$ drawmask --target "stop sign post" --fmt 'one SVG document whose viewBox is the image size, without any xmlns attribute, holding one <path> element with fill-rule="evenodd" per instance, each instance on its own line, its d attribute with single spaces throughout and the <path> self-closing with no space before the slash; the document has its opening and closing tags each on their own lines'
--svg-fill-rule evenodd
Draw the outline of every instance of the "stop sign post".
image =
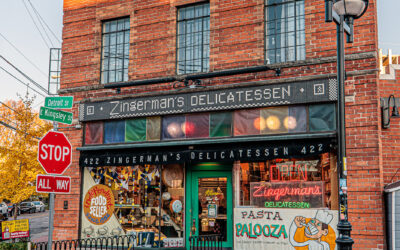
<svg viewBox="0 0 400 250">
<path fill-rule="evenodd" d="M 62 175 L 65 171 L 70 165 L 72 161 L 72 145 L 63 133 L 59 132 L 50 131 L 39 141 L 38 160 L 47 174 Z"/>
</svg>

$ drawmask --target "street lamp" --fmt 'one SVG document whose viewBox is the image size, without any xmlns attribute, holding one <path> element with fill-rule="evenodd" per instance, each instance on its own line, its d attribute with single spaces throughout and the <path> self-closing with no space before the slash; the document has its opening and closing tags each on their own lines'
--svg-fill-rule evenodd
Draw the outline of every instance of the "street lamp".
<svg viewBox="0 0 400 250">
<path fill-rule="evenodd" d="M 339 87 L 338 88 L 337 122 L 338 134 L 338 162 L 339 196 L 339 220 L 337 228 L 338 228 L 339 235 L 336 241 L 339 249 L 352 249 L 353 241 L 350 234 L 352 228 L 348 218 L 347 193 L 347 180 L 346 157 L 345 123 L 345 103 L 344 99 L 345 95 L 345 60 L 344 51 L 345 47 L 344 42 L 344 35 L 345 31 L 347 35 L 347 43 L 353 43 L 353 23 L 354 19 L 360 18 L 366 11 L 368 7 L 368 0 L 325 0 L 325 21 L 330 22 L 334 21 L 337 25 L 337 78 Z"/>
</svg>

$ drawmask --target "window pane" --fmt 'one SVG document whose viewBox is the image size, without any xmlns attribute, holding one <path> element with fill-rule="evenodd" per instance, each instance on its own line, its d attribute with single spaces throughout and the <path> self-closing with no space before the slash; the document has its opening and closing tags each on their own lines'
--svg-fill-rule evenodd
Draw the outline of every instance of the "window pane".
<svg viewBox="0 0 400 250">
<path fill-rule="evenodd" d="M 104 123 L 104 143 L 115 143 L 124 142 L 125 140 L 125 121 L 108 121 Z"/>
<path fill-rule="evenodd" d="M 304 13 L 304 1 L 296 1 L 276 0 L 268 0 L 265 12 L 266 18 L 265 26 L 266 28 L 265 41 L 267 62 L 275 63 L 305 59 L 305 50 L 304 48 L 297 46 L 305 44 L 305 27 L 304 22 L 305 18 Z M 302 51 L 298 51 L 299 47 Z"/>
<path fill-rule="evenodd" d="M 218 113 L 211 113 L 210 116 L 210 137 L 218 137 L 231 136 L 232 134 L 232 113 L 230 112 L 220 112 Z"/>
<path fill-rule="evenodd" d="M 208 64 L 204 66 L 204 59 L 208 59 L 209 55 L 209 4 L 202 4 L 183 8 L 178 9 L 178 22 L 177 47 L 178 51 L 177 62 L 177 74 L 183 74 L 197 72 L 204 72 L 208 71 Z"/>
<path fill-rule="evenodd" d="M 92 122 L 86 124 L 85 133 L 85 143 L 86 145 L 95 144 L 102 144 L 103 142 L 103 122 Z"/>
<path fill-rule="evenodd" d="M 162 138 L 163 140 L 174 139 L 180 139 L 185 138 L 184 129 L 185 120 L 185 116 L 181 115 L 183 116 L 173 116 L 163 117 L 162 122 Z"/>
<path fill-rule="evenodd" d="M 101 74 L 101 82 L 104 83 L 119 81 L 128 81 L 129 50 L 129 18 L 124 18 L 118 20 L 108 21 L 103 23 L 103 46 Z"/>
<path fill-rule="evenodd" d="M 260 134 L 260 127 L 258 126 L 260 117 L 260 110 L 258 109 L 253 109 L 249 110 L 240 110 L 234 111 L 234 136 L 247 135 L 253 135 Z"/>
<path fill-rule="evenodd" d="M 313 105 L 309 106 L 309 116 L 310 132 L 327 131 L 331 131 L 336 130 L 336 121 L 335 108 L 335 104 L 323 104 L 321 105 Z"/>
<path fill-rule="evenodd" d="M 135 141 L 145 141 L 146 139 L 146 118 L 141 118 L 137 119 L 127 120 L 126 123 L 125 142 Z"/>
</svg>

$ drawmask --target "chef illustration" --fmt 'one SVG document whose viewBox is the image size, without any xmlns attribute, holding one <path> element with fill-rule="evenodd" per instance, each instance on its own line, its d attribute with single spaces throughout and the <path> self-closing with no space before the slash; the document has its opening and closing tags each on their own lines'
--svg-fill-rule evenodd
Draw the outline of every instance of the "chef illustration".
<svg viewBox="0 0 400 250">
<path fill-rule="evenodd" d="M 290 242 L 292 246 L 297 247 L 301 247 L 308 246 L 308 250 L 330 250 L 330 245 L 326 242 L 321 240 L 322 236 L 328 235 L 329 229 L 328 231 L 329 226 L 327 225 L 333 220 L 333 215 L 327 211 L 321 210 L 317 210 L 315 217 L 310 219 L 306 225 L 306 218 L 302 216 L 296 216 L 291 224 L 289 232 L 290 236 Z M 295 239 L 295 235 L 298 229 L 304 227 L 304 235 L 310 239 L 303 242 L 297 242 Z"/>
</svg>

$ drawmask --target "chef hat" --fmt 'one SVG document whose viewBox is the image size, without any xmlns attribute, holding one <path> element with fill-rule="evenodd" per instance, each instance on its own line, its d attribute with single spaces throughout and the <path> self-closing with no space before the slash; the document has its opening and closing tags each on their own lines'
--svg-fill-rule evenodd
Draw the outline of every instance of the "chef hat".
<svg viewBox="0 0 400 250">
<path fill-rule="evenodd" d="M 329 224 L 332 220 L 333 219 L 333 215 L 328 212 L 329 211 L 322 210 L 318 210 L 315 216 L 315 220 L 316 219 L 325 224 Z"/>
</svg>

